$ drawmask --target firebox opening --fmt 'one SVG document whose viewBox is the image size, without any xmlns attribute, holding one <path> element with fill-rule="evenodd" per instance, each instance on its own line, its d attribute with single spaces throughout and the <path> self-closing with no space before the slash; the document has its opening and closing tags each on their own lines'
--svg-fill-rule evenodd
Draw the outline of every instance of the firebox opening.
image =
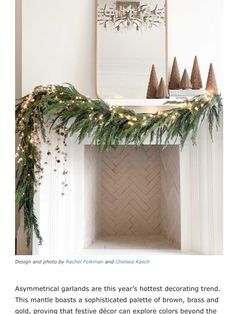
<svg viewBox="0 0 235 314">
<path fill-rule="evenodd" d="M 125 146 L 120 145 L 105 152 L 100 152 L 96 146 L 85 145 L 85 206 L 84 219 L 85 225 L 84 248 L 91 249 L 121 249 L 180 250 L 180 180 L 179 145 L 170 145 L 163 149 L 162 145 L 145 145 L 141 148 L 137 148 L 133 145 Z"/>
</svg>

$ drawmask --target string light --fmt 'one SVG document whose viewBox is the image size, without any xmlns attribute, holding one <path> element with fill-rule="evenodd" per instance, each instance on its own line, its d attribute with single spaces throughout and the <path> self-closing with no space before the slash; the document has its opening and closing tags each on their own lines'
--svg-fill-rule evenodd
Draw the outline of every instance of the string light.
<svg viewBox="0 0 235 314">
<path fill-rule="evenodd" d="M 207 91 L 206 92 L 204 96 L 204 97 L 206 101 L 210 101 L 213 97 L 213 94 Z"/>
<path fill-rule="evenodd" d="M 22 108 L 26 110 L 28 107 L 28 103 L 26 101 L 22 107 Z"/>
</svg>

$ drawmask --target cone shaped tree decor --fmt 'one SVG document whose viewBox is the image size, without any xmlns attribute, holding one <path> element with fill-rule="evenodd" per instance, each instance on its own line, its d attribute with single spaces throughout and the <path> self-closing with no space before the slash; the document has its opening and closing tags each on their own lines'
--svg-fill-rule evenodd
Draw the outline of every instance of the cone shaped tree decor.
<svg viewBox="0 0 235 314">
<path fill-rule="evenodd" d="M 198 60 L 196 55 L 194 61 L 191 75 L 191 79 L 192 89 L 201 89 L 202 87 L 202 81 L 200 71 Z"/>
<path fill-rule="evenodd" d="M 217 94 L 218 92 L 218 91 L 215 75 L 213 65 L 211 62 L 209 69 L 208 78 L 207 77 L 206 91 L 210 92 L 208 93 Z"/>
<path fill-rule="evenodd" d="M 180 89 L 180 76 L 177 60 L 175 56 L 174 59 L 171 72 L 169 84 L 169 89 L 174 90 Z"/>
<path fill-rule="evenodd" d="M 151 70 L 148 86 L 146 98 L 149 99 L 157 98 L 156 97 L 158 87 L 158 83 L 157 76 L 154 64 L 153 63 Z"/>
<path fill-rule="evenodd" d="M 158 88 L 156 98 L 167 98 L 168 96 L 168 90 L 167 90 L 165 82 L 163 78 L 161 78 Z"/>
<path fill-rule="evenodd" d="M 183 74 L 180 84 L 180 88 L 184 90 L 189 89 L 190 89 L 192 88 L 192 84 L 191 84 L 187 70 L 185 69 L 183 73 Z"/>
</svg>

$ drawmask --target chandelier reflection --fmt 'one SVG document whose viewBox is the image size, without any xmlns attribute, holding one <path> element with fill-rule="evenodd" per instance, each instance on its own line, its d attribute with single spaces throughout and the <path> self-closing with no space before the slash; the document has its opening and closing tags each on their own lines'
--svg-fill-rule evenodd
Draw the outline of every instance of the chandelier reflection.
<svg viewBox="0 0 235 314">
<path fill-rule="evenodd" d="M 146 30 L 150 29 L 154 27 L 159 27 L 165 24 L 165 6 L 161 7 L 159 4 L 159 1 L 156 1 L 156 5 L 152 8 L 147 4 L 143 4 L 139 1 L 125 1 L 115 1 L 104 4 L 104 6 L 98 8 L 98 24 L 103 27 L 108 29 L 109 28 L 113 29 L 117 31 L 126 30 L 135 30 L 137 31 L 142 30 Z"/>
</svg>

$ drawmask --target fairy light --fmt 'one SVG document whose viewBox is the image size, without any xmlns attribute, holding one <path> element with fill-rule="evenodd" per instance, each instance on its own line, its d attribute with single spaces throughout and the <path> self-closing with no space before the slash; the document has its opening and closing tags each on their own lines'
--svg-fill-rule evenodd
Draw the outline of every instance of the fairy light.
<svg viewBox="0 0 235 314">
<path fill-rule="evenodd" d="M 134 123 L 130 121 L 129 120 L 128 125 L 133 126 L 134 124 Z"/>
<path fill-rule="evenodd" d="M 17 164 L 20 164 L 23 160 L 23 158 L 20 158 L 17 160 Z"/>
<path fill-rule="evenodd" d="M 99 120 L 102 120 L 103 119 L 103 115 L 102 113 L 99 117 Z"/>
<path fill-rule="evenodd" d="M 163 116 L 168 117 L 168 114 L 166 113 L 163 114 L 165 115 Z"/>
<path fill-rule="evenodd" d="M 22 107 L 22 108 L 26 110 L 28 107 L 28 103 L 26 101 Z"/>
<path fill-rule="evenodd" d="M 174 120 L 175 122 L 176 116 L 174 113 L 171 118 L 173 122 Z"/>
<path fill-rule="evenodd" d="M 204 96 L 204 97 L 206 101 L 210 101 L 213 97 L 213 94 L 207 91 Z"/>
<path fill-rule="evenodd" d="M 121 112 L 119 115 L 122 119 L 124 116 Z"/>
<path fill-rule="evenodd" d="M 197 111 L 200 109 L 196 106 L 194 109 Z"/>
<path fill-rule="evenodd" d="M 193 104 L 190 103 L 186 104 L 186 107 L 190 109 L 191 110 L 192 109 L 192 105 Z"/>
</svg>

